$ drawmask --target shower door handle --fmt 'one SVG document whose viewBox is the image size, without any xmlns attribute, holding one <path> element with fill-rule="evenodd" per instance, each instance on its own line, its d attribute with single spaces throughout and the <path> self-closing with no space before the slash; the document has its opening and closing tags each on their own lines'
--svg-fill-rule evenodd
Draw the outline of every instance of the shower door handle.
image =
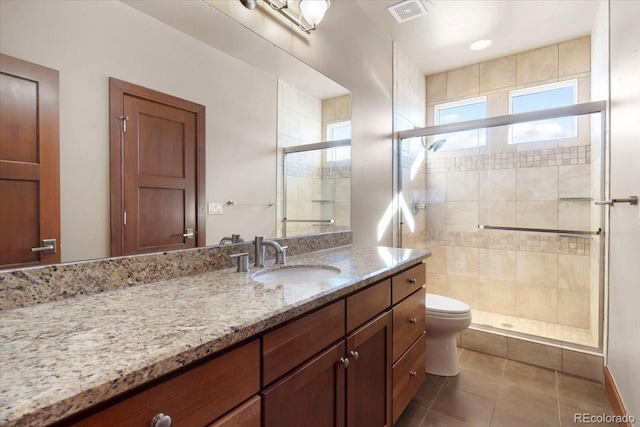
<svg viewBox="0 0 640 427">
<path fill-rule="evenodd" d="M 613 207 L 615 203 L 628 203 L 631 205 L 638 205 L 638 197 L 636 196 L 629 196 L 629 198 L 623 199 L 613 199 L 609 200 L 595 201 L 596 206 L 597 205 L 606 205 L 611 206 Z"/>
</svg>

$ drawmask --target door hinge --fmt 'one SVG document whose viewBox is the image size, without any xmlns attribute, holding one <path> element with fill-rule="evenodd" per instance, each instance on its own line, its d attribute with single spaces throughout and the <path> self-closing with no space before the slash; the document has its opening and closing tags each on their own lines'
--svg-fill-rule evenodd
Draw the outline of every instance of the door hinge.
<svg viewBox="0 0 640 427">
<path fill-rule="evenodd" d="M 122 131 L 125 132 L 126 132 L 127 128 L 127 120 L 130 118 L 127 116 L 122 115 L 118 117 L 122 122 Z"/>
<path fill-rule="evenodd" d="M 125 211 L 123 211 L 123 224 L 126 225 L 127 223 L 127 212 Z"/>
</svg>

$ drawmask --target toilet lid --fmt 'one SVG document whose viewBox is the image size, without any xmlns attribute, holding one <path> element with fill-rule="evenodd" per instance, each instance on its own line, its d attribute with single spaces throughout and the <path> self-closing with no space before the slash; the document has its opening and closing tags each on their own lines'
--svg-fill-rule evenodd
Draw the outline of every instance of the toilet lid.
<svg viewBox="0 0 640 427">
<path fill-rule="evenodd" d="M 462 302 L 455 299 L 439 295 L 427 293 L 426 296 L 426 310 L 428 311 L 440 313 L 464 313 L 469 312 L 470 306 Z"/>
</svg>

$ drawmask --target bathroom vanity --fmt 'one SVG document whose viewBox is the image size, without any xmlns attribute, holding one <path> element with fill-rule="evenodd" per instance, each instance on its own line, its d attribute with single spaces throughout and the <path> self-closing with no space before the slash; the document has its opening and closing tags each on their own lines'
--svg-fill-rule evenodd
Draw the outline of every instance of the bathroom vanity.
<svg viewBox="0 0 640 427">
<path fill-rule="evenodd" d="M 220 426 L 355 425 L 393 425 L 425 378 L 424 309 L 424 261 L 429 251 L 348 246 L 290 257 L 289 265 L 327 265 L 341 269 L 337 276 L 318 283 L 265 285 L 251 279 L 256 271 L 241 273 L 228 269 L 0 312 L 2 327 L 2 425 L 145 426 L 178 426 Z"/>
</svg>

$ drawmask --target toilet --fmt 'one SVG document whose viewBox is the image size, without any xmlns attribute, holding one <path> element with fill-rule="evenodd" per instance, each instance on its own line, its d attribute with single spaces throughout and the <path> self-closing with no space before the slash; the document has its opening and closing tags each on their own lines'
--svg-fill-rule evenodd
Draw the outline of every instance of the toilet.
<svg viewBox="0 0 640 427">
<path fill-rule="evenodd" d="M 426 373 L 441 376 L 455 376 L 459 374 L 456 334 L 467 328 L 471 322 L 471 313 L 470 306 L 465 303 L 455 299 L 439 295 L 426 293 Z"/>
</svg>

